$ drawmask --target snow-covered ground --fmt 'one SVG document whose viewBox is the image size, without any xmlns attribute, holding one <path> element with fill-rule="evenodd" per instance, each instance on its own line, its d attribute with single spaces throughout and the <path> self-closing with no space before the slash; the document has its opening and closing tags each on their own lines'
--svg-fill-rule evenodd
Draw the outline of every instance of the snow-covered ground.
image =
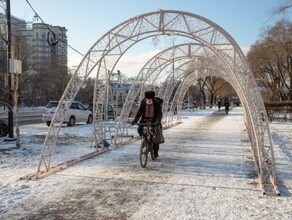
<svg viewBox="0 0 292 220">
<path fill-rule="evenodd" d="M 0 138 L 0 219 L 180 219 L 292 219 L 292 122 L 275 122 L 271 123 L 272 136 L 275 143 L 274 147 L 278 185 L 281 193 L 279 197 L 263 196 L 257 184 L 250 146 L 243 121 L 242 108 L 235 108 L 227 116 L 223 113 L 213 113 L 215 109 L 200 110 L 192 112 L 183 112 L 183 123 L 164 131 L 166 141 L 161 147 L 157 161 L 150 160 L 145 169 L 140 167 L 138 155 L 140 142 L 137 141 L 118 148 L 111 147 L 110 151 L 79 163 L 66 169 L 38 180 L 19 180 L 25 175 L 36 171 L 40 157 L 41 148 L 47 129 L 46 124 L 21 126 L 21 149 L 13 149 L 15 142 L 4 142 Z M 91 125 L 80 125 L 69 128 L 64 126 L 56 150 L 53 163 L 57 164 L 93 151 L 91 144 Z"/>
</svg>

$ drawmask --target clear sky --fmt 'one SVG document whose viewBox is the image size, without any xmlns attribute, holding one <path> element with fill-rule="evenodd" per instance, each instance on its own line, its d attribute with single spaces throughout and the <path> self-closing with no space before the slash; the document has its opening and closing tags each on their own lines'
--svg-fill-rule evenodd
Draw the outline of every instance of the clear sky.
<svg viewBox="0 0 292 220">
<path fill-rule="evenodd" d="M 112 28 L 126 20 L 143 13 L 154 11 L 161 9 L 169 9 L 185 11 L 200 15 L 212 21 L 220 26 L 228 32 L 237 42 L 244 52 L 259 38 L 259 35 L 264 26 L 273 24 L 280 17 L 271 17 L 272 10 L 281 4 L 282 0 L 28 0 L 42 19 L 48 24 L 66 27 L 69 45 L 84 54 L 88 51 L 91 46 L 104 34 Z M 11 14 L 19 18 L 29 21 L 33 20 L 34 13 L 28 4 L 26 0 L 11 0 Z M 78 65 L 82 57 L 68 47 L 68 54 L 69 66 Z M 148 52 L 141 49 L 139 52 L 141 57 Z M 129 59 L 135 59 L 128 54 Z"/>
</svg>

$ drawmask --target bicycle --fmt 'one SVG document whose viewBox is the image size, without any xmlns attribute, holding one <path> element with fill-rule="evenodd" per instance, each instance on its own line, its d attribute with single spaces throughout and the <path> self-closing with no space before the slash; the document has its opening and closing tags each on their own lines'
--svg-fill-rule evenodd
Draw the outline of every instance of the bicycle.
<svg viewBox="0 0 292 220">
<path fill-rule="evenodd" d="M 137 123 L 138 126 L 142 125 L 143 127 L 143 131 L 141 143 L 140 148 L 140 163 L 141 167 L 145 168 L 147 164 L 148 159 L 148 155 L 150 152 L 152 160 L 154 160 L 156 159 L 154 155 L 153 144 L 152 138 L 153 136 L 153 126 L 157 125 L 149 121 L 148 121 L 144 123 Z"/>
</svg>

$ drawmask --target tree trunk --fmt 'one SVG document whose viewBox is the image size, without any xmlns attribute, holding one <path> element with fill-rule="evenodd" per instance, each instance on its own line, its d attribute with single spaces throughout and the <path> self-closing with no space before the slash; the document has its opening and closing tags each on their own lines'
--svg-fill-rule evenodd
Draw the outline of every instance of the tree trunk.
<svg viewBox="0 0 292 220">
<path fill-rule="evenodd" d="M 20 75 L 16 74 L 14 76 L 14 104 L 15 108 L 14 119 L 15 124 L 16 140 L 16 148 L 20 148 L 20 133 L 18 120 L 19 118 L 18 111 L 19 113 L 18 102 L 18 94 L 19 80 L 19 76 Z"/>
</svg>

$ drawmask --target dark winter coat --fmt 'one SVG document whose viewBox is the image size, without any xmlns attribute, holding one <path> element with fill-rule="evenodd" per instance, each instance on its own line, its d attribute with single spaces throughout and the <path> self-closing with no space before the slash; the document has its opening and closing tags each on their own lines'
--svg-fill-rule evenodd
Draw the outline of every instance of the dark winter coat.
<svg viewBox="0 0 292 220">
<path fill-rule="evenodd" d="M 156 96 L 153 100 L 154 110 L 154 116 L 151 121 L 152 123 L 156 123 L 161 124 L 162 117 L 163 115 L 162 110 L 162 106 L 163 100 L 157 97 Z M 146 105 L 146 101 L 147 100 L 143 99 L 140 104 L 140 106 L 136 115 L 134 119 L 135 124 L 136 123 L 140 120 L 141 123 L 145 122 L 145 115 Z"/>
</svg>

